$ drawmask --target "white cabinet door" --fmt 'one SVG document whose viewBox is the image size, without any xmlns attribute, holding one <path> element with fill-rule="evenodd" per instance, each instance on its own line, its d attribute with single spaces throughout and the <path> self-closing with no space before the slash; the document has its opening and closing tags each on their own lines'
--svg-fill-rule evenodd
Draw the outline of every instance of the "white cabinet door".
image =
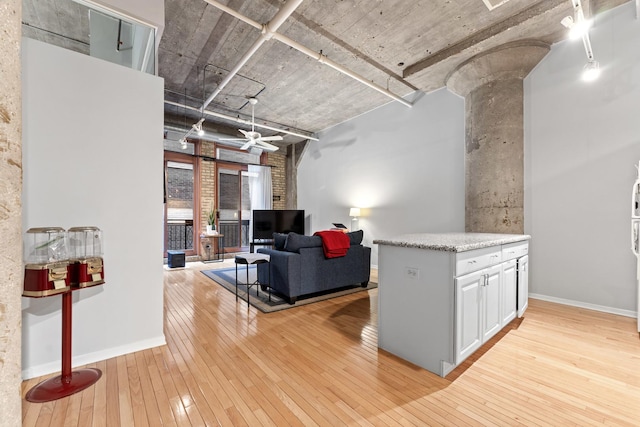
<svg viewBox="0 0 640 427">
<path fill-rule="evenodd" d="M 486 277 L 482 295 L 482 305 L 481 309 L 482 315 L 482 342 L 485 342 L 495 335 L 500 330 L 502 325 L 501 320 L 501 297 L 502 287 L 501 285 L 502 265 L 496 265 L 482 271 Z"/>
<path fill-rule="evenodd" d="M 517 314 L 518 317 L 522 317 L 524 313 L 528 306 L 528 255 L 522 257 L 518 259 L 517 298 L 518 301 Z"/>
<path fill-rule="evenodd" d="M 481 346 L 482 342 L 481 327 L 481 311 L 482 293 L 485 281 L 484 270 L 455 278 L 456 292 L 455 298 L 456 302 L 456 319 L 455 332 L 456 336 L 455 363 L 457 365 Z"/>
<path fill-rule="evenodd" d="M 502 263 L 503 278 L 502 287 L 501 322 L 503 327 L 516 317 L 517 305 L 518 302 L 517 297 L 517 263 L 515 259 Z"/>
</svg>

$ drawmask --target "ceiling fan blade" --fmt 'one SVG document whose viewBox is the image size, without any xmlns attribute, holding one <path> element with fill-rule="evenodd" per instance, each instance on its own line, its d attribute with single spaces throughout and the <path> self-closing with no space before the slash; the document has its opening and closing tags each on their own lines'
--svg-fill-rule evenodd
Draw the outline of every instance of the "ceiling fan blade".
<svg viewBox="0 0 640 427">
<path fill-rule="evenodd" d="M 265 142 L 262 140 L 256 140 L 255 142 L 259 147 L 271 152 L 277 151 L 280 148 L 276 146 Z"/>
<path fill-rule="evenodd" d="M 252 140 L 248 140 L 240 149 L 242 150 L 246 150 L 250 147 L 256 144 L 256 141 Z"/>
<path fill-rule="evenodd" d="M 283 139 L 283 137 L 279 135 L 275 135 L 277 136 L 273 136 L 263 137 L 259 138 L 260 141 L 282 141 Z"/>
<path fill-rule="evenodd" d="M 242 129 L 239 129 L 240 132 L 247 138 L 249 138 L 249 132 Z"/>
</svg>

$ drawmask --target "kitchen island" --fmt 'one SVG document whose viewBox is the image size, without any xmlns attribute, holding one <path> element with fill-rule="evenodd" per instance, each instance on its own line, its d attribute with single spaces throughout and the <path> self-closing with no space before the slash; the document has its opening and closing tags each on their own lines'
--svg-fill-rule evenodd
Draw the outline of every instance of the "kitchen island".
<svg viewBox="0 0 640 427">
<path fill-rule="evenodd" d="M 527 307 L 528 295 L 528 235 L 476 233 L 449 233 L 433 234 L 423 233 L 404 235 L 389 239 L 373 240 L 379 247 L 378 267 L 379 283 L 379 314 L 378 347 L 444 377 L 516 317 L 522 316 Z"/>
</svg>

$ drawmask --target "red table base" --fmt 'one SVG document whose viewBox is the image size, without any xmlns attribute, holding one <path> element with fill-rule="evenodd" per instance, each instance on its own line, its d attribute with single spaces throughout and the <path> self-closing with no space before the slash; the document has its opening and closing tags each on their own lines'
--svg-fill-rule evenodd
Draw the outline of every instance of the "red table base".
<svg viewBox="0 0 640 427">
<path fill-rule="evenodd" d="M 46 380 L 33 387 L 25 396 L 26 400 L 30 402 L 39 403 L 48 402 L 68 396 L 81 391 L 94 384 L 98 381 L 103 373 L 98 369 L 88 368 L 74 371 L 68 376 L 59 375 Z"/>
</svg>

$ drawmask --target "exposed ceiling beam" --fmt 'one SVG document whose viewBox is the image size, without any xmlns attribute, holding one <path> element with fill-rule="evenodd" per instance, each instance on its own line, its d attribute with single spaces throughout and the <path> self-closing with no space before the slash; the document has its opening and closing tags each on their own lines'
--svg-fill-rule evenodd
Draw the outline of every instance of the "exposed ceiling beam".
<svg viewBox="0 0 640 427">
<path fill-rule="evenodd" d="M 321 53 L 317 53 L 310 49 L 281 34 L 276 32 L 277 30 L 284 21 L 280 13 L 286 8 L 288 9 L 284 13 L 288 13 L 284 19 L 292 14 L 295 9 L 288 8 L 289 2 L 280 10 L 274 19 L 267 24 L 263 25 L 214 0 L 204 0 L 208 3 L 226 12 L 261 31 L 261 35 L 229 74 L 219 85 L 213 93 L 205 102 L 202 108 L 204 109 L 221 91 L 224 86 L 231 80 L 264 42 L 272 38 L 281 42 L 351 78 L 399 102 L 408 107 L 412 107 L 412 103 L 356 73 L 331 60 Z"/>
<path fill-rule="evenodd" d="M 214 0 L 204 0 L 208 3 L 246 22 L 249 20 L 251 25 L 255 26 L 255 24 L 260 25 L 256 28 L 261 28 L 262 32 L 260 36 L 242 57 L 236 65 L 220 83 L 213 93 L 207 98 L 201 108 L 203 111 L 233 78 L 263 44 L 271 38 L 271 34 L 276 31 L 295 10 L 301 4 L 303 0 L 288 0 L 276 14 L 271 21 L 263 26 L 236 12 L 224 5 Z"/>
</svg>

